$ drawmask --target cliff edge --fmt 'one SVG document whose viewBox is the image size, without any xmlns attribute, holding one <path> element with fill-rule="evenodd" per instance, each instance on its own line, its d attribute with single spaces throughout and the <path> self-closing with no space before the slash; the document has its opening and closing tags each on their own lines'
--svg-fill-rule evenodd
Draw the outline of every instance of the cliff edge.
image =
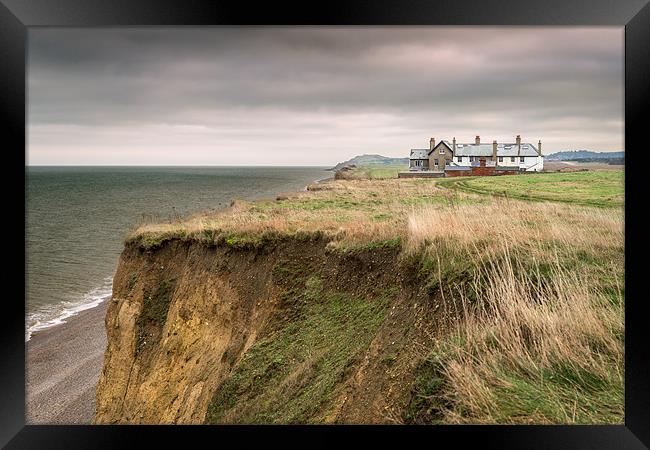
<svg viewBox="0 0 650 450">
<path fill-rule="evenodd" d="M 328 251 L 325 239 L 308 240 L 283 240 L 255 248 L 234 248 L 227 244 L 211 246 L 172 239 L 157 249 L 144 249 L 134 244 L 127 245 L 120 258 L 106 320 L 108 347 L 97 391 L 96 423 L 180 423 L 335 422 L 356 423 L 391 422 L 391 415 L 400 416 L 409 400 L 412 374 L 429 339 L 427 331 L 434 318 L 425 292 L 411 289 L 398 268 L 398 249 L 392 247 L 351 253 Z"/>
</svg>

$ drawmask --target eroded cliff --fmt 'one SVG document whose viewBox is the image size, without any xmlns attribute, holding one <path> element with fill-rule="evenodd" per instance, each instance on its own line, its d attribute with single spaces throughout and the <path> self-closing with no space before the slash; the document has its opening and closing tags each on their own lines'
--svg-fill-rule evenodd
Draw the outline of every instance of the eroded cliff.
<svg viewBox="0 0 650 450">
<path fill-rule="evenodd" d="M 120 259 L 106 319 L 108 345 L 97 391 L 96 423 L 282 423 L 333 422 L 356 423 L 399 422 L 409 402 L 414 371 L 429 347 L 436 308 L 434 301 L 399 262 L 399 248 L 394 245 L 351 251 L 330 250 L 325 239 L 318 237 L 285 239 L 249 246 L 233 241 L 210 245 L 195 241 L 171 240 L 149 249 L 135 243 L 127 243 Z"/>
</svg>

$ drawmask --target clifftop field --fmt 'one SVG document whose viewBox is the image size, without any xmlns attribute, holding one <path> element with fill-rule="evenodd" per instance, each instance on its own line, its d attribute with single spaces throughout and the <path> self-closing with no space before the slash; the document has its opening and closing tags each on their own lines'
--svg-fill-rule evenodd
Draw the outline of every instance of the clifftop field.
<svg viewBox="0 0 650 450">
<path fill-rule="evenodd" d="M 107 359 L 98 390 L 98 422 L 141 421 L 158 422 L 271 423 L 623 423 L 624 404 L 624 282 L 623 171 L 592 171 L 458 179 L 397 179 L 368 174 L 310 185 L 307 191 L 283 194 L 277 199 L 251 202 L 235 201 L 229 210 L 162 223 L 144 223 L 129 235 L 115 283 L 117 287 L 107 325 L 134 304 L 134 327 L 155 310 L 157 319 L 138 330 L 153 332 L 150 349 L 128 353 L 123 334 L 109 335 L 108 355 L 117 352 L 140 369 L 137 378 L 161 412 L 159 417 L 128 408 L 130 392 L 114 394 L 122 370 Z M 180 344 L 172 338 L 183 335 L 192 314 L 203 314 L 195 320 L 220 321 L 203 306 L 194 308 L 184 277 L 208 266 L 236 302 L 249 305 L 251 320 L 225 320 L 218 336 L 242 335 L 241 343 L 201 349 L 196 337 Z M 203 388 L 198 395 L 192 387 L 172 393 L 154 388 L 165 384 L 165 374 L 181 370 L 170 354 L 185 362 Z M 186 248 L 197 261 L 184 263 L 180 254 L 169 260 L 170 249 Z M 173 272 L 151 278 L 154 262 Z M 109 407 L 106 399 L 124 397 L 122 409 Z M 180 401 L 194 415 L 174 411 Z M 164 300 L 144 293 L 158 292 L 164 284 Z M 216 305 L 222 294 L 210 293 Z"/>
<path fill-rule="evenodd" d="M 529 176 L 518 177 L 508 176 L 492 178 L 484 177 L 477 177 L 467 180 L 444 180 L 441 185 L 448 187 L 476 193 L 498 195 L 511 198 L 538 201 L 549 201 L 601 207 L 622 207 L 624 203 L 623 182 L 623 170 L 604 170 L 567 173 L 542 173 Z"/>
<path fill-rule="evenodd" d="M 274 200 L 250 202 L 234 200 L 230 209 L 216 213 L 195 215 L 188 218 L 164 223 L 142 224 L 126 239 L 139 241 L 145 246 L 154 245 L 171 238 L 205 240 L 213 236 L 214 240 L 224 239 L 233 243 L 252 244 L 266 236 L 277 235 L 286 237 L 309 232 L 320 233 L 327 236 L 332 246 L 344 246 L 356 243 L 374 245 L 383 238 L 409 240 L 407 221 L 422 209 L 457 212 L 460 205 L 482 205 L 497 211 L 506 208 L 538 210 L 553 207 L 564 212 L 560 216 L 590 213 L 619 214 L 622 221 L 623 191 L 623 171 L 599 171 L 564 173 L 548 173 L 492 177 L 469 177 L 433 180 L 421 179 L 395 179 L 398 168 L 365 167 L 355 169 L 347 179 L 309 185 L 306 192 L 285 193 Z M 468 208 L 467 214 L 482 213 L 481 207 Z M 608 209 L 598 212 L 589 206 Z"/>
</svg>

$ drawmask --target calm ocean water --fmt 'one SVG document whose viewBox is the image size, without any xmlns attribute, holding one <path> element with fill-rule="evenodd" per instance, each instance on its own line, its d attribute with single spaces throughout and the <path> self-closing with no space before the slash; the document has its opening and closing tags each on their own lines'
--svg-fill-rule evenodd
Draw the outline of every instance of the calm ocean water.
<svg viewBox="0 0 650 450">
<path fill-rule="evenodd" d="M 318 167 L 28 167 L 27 172 L 27 206 L 26 229 L 27 263 L 26 307 L 26 340 L 34 331 L 60 324 L 68 317 L 80 311 L 97 305 L 111 292 L 112 276 L 115 270 L 125 234 L 136 225 L 143 215 L 165 218 L 207 210 L 227 207 L 232 199 L 274 198 L 279 192 L 300 190 L 313 181 L 327 177 L 332 173 Z"/>
</svg>

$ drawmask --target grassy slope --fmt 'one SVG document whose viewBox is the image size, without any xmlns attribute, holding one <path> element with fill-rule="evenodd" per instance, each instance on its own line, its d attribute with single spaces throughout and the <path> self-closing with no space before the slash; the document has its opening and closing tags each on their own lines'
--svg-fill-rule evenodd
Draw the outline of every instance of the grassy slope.
<svg viewBox="0 0 650 450">
<path fill-rule="evenodd" d="M 350 180 L 314 185 L 309 192 L 291 194 L 286 201 L 237 202 L 228 213 L 196 216 L 182 222 L 144 225 L 129 238 L 147 248 L 172 237 L 242 247 L 261 245 L 268 240 L 326 238 L 333 251 L 398 245 L 435 301 L 450 313 L 449 325 L 433 331 L 437 342 L 422 357 L 412 388 L 413 396 L 401 420 L 416 423 L 621 423 L 623 415 L 623 244 L 622 211 L 614 199 L 622 196 L 622 176 L 604 172 L 470 179 L 463 182 L 476 183 L 482 193 L 491 182 L 518 192 L 529 183 L 561 203 L 521 202 L 440 187 L 436 180 Z M 322 289 L 319 274 L 290 273 L 285 300 L 301 313 L 287 319 L 271 334 L 253 346 L 229 379 L 218 389 L 206 419 L 211 422 L 310 422 L 323 420 L 346 369 L 366 346 L 382 320 L 392 294 L 382 292 L 374 302 Z M 604 208 L 585 207 L 575 203 L 587 203 Z"/>
<path fill-rule="evenodd" d="M 308 287 L 304 290 L 291 292 L 284 300 L 291 302 L 305 302 L 304 311 L 296 318 L 285 324 L 276 332 L 257 342 L 245 355 L 233 374 L 219 387 L 209 408 L 206 423 L 316 423 L 321 421 L 346 370 L 362 351 L 366 349 L 384 318 L 389 294 L 372 300 L 356 298 L 343 294 L 325 294 L 320 291 L 318 278 L 313 277 L 307 280 Z"/>
</svg>

